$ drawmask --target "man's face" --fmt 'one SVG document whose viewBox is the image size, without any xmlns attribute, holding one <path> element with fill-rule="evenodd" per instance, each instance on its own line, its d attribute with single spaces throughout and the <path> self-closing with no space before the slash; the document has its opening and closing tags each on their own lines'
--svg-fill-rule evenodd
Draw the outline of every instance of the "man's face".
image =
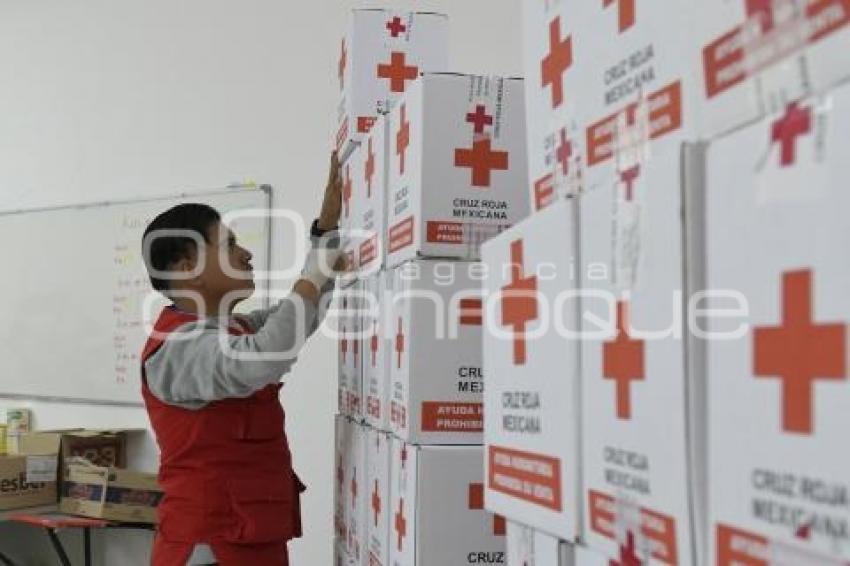
<svg viewBox="0 0 850 566">
<path fill-rule="evenodd" d="M 207 298 L 219 300 L 232 293 L 240 299 L 248 298 L 255 288 L 253 269 L 251 262 L 252 256 L 250 252 L 238 244 L 236 237 L 231 230 L 220 222 L 208 229 L 209 244 L 205 248 L 206 263 L 199 278 Z M 208 305 L 208 308 L 215 308 L 217 305 Z"/>
</svg>

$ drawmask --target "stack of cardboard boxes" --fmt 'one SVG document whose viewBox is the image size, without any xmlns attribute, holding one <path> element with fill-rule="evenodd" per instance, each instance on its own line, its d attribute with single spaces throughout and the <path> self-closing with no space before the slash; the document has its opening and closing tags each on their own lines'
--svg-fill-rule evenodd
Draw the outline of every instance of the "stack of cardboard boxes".
<svg viewBox="0 0 850 566">
<path fill-rule="evenodd" d="M 841 141 L 850 111 L 850 69 L 850 3 L 839 0 L 787 0 L 657 3 L 623 0 L 585 3 L 532 0 L 523 2 L 530 202 L 535 215 L 484 244 L 484 331 L 486 507 L 509 519 L 509 564 L 648 564 L 787 565 L 846 564 L 850 556 L 847 468 L 840 439 L 850 407 L 846 328 L 850 305 L 844 293 L 850 273 L 836 258 L 849 231 L 840 218 L 849 202 L 838 188 L 846 162 Z M 568 541 L 567 553 L 548 539 Z"/>
<path fill-rule="evenodd" d="M 59 510 L 65 513 L 109 520 L 139 523 L 156 523 L 156 508 L 162 496 L 155 474 L 145 473 L 127 469 L 126 447 L 128 434 L 143 430 L 98 430 L 76 429 L 29 432 L 21 432 L 21 426 L 15 425 L 16 437 L 8 454 L 0 454 L 0 511 L 25 511 L 29 508 L 58 505 Z M 10 410 L 10 421 L 30 420 L 28 410 Z"/>
<path fill-rule="evenodd" d="M 447 71 L 447 18 L 433 14 L 397 14 L 387 11 L 354 11 L 353 28 L 344 43 L 349 61 L 377 61 L 387 49 L 406 48 L 404 56 L 394 52 L 389 60 L 414 66 L 378 87 L 382 74 L 350 69 L 360 86 L 344 87 L 344 108 L 378 108 L 368 127 L 343 152 L 344 205 L 341 225 L 355 273 L 343 281 L 336 302 L 339 313 L 340 416 L 336 420 L 336 564 L 425 566 L 435 564 L 505 563 L 505 521 L 484 511 L 482 324 L 482 282 L 486 277 L 479 259 L 480 244 L 527 216 L 524 89 L 522 80 L 452 74 Z M 391 92 L 394 84 L 405 92 Z"/>
</svg>

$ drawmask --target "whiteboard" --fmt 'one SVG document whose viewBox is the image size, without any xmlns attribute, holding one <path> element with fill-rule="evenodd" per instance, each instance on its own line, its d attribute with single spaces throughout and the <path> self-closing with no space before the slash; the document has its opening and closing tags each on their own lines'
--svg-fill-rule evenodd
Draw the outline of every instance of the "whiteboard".
<svg viewBox="0 0 850 566">
<path fill-rule="evenodd" d="M 90 204 L 46 209 L 0 212 L 0 238 L 4 250 L 0 280 L 0 313 L 4 314 L 0 330 L 0 397 L 128 405 L 141 405 L 139 356 L 152 321 L 167 301 L 151 288 L 142 257 L 141 242 L 144 229 L 156 215 L 181 202 L 202 202 L 214 207 L 222 214 L 241 212 L 230 224 L 241 244 L 253 254 L 255 271 L 269 270 L 271 187 L 241 187 L 133 201 Z M 269 293 L 257 293 L 265 298 L 246 301 L 241 310 L 263 306 Z"/>
</svg>

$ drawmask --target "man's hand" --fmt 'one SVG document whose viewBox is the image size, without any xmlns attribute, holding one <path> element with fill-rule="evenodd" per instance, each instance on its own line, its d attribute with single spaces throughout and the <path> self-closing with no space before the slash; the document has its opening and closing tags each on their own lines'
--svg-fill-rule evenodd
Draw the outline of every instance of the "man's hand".
<svg viewBox="0 0 850 566">
<path fill-rule="evenodd" d="M 318 220 L 318 228 L 327 231 L 337 228 L 341 213 L 342 205 L 342 180 L 339 162 L 337 152 L 332 152 L 329 174 L 323 200 L 322 207 Z"/>
</svg>

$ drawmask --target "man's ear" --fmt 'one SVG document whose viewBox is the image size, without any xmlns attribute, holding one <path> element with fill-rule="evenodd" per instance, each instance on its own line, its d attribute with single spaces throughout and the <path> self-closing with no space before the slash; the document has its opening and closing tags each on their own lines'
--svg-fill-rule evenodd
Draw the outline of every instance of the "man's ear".
<svg viewBox="0 0 850 566">
<path fill-rule="evenodd" d="M 197 262 L 196 258 L 183 257 L 173 265 L 172 271 L 176 272 L 177 277 L 183 284 L 187 284 L 195 287 L 199 287 L 203 286 L 203 282 L 199 275 L 195 273 Z"/>
</svg>

